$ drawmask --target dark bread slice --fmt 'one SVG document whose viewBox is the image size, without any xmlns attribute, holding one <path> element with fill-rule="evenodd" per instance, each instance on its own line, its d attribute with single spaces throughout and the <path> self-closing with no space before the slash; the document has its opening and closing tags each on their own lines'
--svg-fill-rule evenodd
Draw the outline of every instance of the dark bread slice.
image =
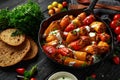
<svg viewBox="0 0 120 80">
<path fill-rule="evenodd" d="M 12 29 L 7 29 L 1 32 L 0 35 L 2 41 L 12 46 L 17 46 L 23 43 L 25 39 L 25 35 L 21 34 L 23 35 L 13 36 L 11 36 L 13 32 L 14 32 L 18 29 L 10 28 Z"/>
<path fill-rule="evenodd" d="M 30 43 L 31 47 L 29 51 L 23 59 L 24 60 L 28 60 L 32 59 L 37 55 L 38 51 L 38 45 L 33 41 L 35 40 L 33 40 L 29 37 L 26 38 L 30 41 Z"/>
<path fill-rule="evenodd" d="M 1 40 L 0 41 L 0 66 L 3 67 L 11 66 L 15 64 L 16 64 L 22 60 L 30 49 L 30 43 L 28 39 L 26 39 L 21 45 L 17 46 L 11 46 L 5 43 Z"/>
</svg>

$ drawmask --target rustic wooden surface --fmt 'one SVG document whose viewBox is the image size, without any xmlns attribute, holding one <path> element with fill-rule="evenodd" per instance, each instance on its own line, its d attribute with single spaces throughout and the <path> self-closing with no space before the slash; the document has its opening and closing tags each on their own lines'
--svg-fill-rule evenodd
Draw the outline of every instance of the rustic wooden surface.
<svg viewBox="0 0 120 80">
<path fill-rule="evenodd" d="M 4 68 L 0 68 L 0 80 L 17 80 L 16 75 L 18 74 L 15 71 L 16 68 L 19 67 L 25 67 L 26 69 L 30 69 L 32 65 L 37 64 L 38 64 L 38 71 L 35 75 L 35 77 L 39 80 L 46 80 L 46 78 L 55 72 L 60 71 L 67 71 L 72 73 L 80 80 L 85 80 L 86 77 L 92 75 L 90 74 L 95 73 L 97 75 L 96 80 L 119 80 L 120 78 L 120 65 L 116 65 L 112 63 L 111 58 L 107 58 L 107 60 L 105 60 L 105 61 L 91 67 L 87 68 L 77 69 L 73 69 L 60 66 L 59 65 L 52 62 L 43 54 L 40 48 L 39 47 L 39 52 L 37 57 L 35 59 L 28 61 L 23 61 L 19 63 L 16 65 L 10 67 Z M 11 9 L 18 5 L 22 4 L 27 2 L 27 0 L 0 0 L 0 9 L 7 8 Z M 44 12 L 45 17 L 48 18 L 49 16 L 47 14 L 47 5 L 54 1 L 54 0 L 33 0 L 36 1 L 40 4 L 42 12 Z M 95 12 L 96 14 L 109 15 L 114 14 L 118 11 L 114 11 L 102 9 L 98 10 L 96 8 Z M 105 3 L 111 5 L 119 5 L 120 7 L 120 1 L 118 0 L 99 0 L 99 3 Z M 74 0 L 66 0 L 75 4 L 76 4 L 76 1 Z M 57 1 L 62 1 L 60 0 L 55 0 Z M 117 44 L 116 46 L 118 46 Z"/>
</svg>

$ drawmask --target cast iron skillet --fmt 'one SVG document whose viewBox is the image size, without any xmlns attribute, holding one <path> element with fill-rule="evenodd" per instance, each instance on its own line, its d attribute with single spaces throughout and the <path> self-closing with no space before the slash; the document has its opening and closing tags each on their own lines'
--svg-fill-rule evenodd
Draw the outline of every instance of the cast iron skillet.
<svg viewBox="0 0 120 80">
<path fill-rule="evenodd" d="M 89 8 L 83 9 L 79 9 L 71 10 L 64 12 L 58 13 L 45 20 L 41 23 L 38 35 L 38 39 L 39 45 L 42 50 L 43 53 L 45 53 L 43 49 L 42 48 L 42 42 L 46 40 L 42 37 L 44 32 L 52 21 L 57 20 L 65 16 L 66 15 L 71 15 L 76 16 L 81 13 L 84 12 L 86 12 L 88 15 L 92 13 L 92 15 L 93 13 L 96 19 L 97 20 L 102 22 L 106 25 L 107 29 L 108 30 L 106 30 L 109 35 L 111 36 L 110 42 L 109 46 L 110 44 L 110 48 L 109 52 L 104 55 L 101 60 L 96 63 L 89 65 L 90 66 L 92 66 L 96 64 L 104 61 L 108 56 L 112 55 L 113 51 L 113 45 L 114 47 L 113 41 L 113 37 L 112 32 L 109 26 L 107 26 L 109 25 L 105 23 L 105 22 L 95 15 L 93 11 L 94 7 L 96 4 L 98 0 L 93 0 L 88 7 Z M 56 63 L 57 63 L 57 62 L 50 58 L 46 55 L 49 59 Z M 62 65 L 63 66 L 67 67 L 66 66 L 65 65 Z M 58 63 L 59 64 L 61 65 L 62 64 Z M 71 66 L 67 66 L 68 67 L 69 67 Z M 88 67 L 88 66 L 84 66 L 87 67 Z"/>
</svg>

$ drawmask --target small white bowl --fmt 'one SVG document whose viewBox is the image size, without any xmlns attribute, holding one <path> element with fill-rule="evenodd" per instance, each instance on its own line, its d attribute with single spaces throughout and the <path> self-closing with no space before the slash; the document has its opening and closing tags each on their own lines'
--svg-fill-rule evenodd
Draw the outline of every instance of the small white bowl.
<svg viewBox="0 0 120 80">
<path fill-rule="evenodd" d="M 47 79 L 49 80 L 78 80 L 74 75 L 68 72 L 64 71 L 60 71 L 58 72 L 57 72 L 52 75 Z"/>
</svg>

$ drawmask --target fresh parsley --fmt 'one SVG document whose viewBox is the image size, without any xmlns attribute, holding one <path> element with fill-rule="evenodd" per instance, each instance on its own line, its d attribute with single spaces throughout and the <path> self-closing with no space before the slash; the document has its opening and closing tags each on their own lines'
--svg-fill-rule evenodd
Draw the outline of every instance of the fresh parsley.
<svg viewBox="0 0 120 80">
<path fill-rule="evenodd" d="M 11 10 L 5 9 L 1 9 L 0 12 L 0 30 L 3 30 L 7 28 L 15 28 L 19 29 L 21 32 L 18 32 L 13 33 L 13 35 L 15 35 L 22 34 L 20 33 L 23 32 L 23 33 L 28 35 L 34 38 L 35 39 L 37 39 L 37 35 L 39 30 L 40 24 L 44 18 L 44 16 L 42 12 L 41 13 L 41 9 L 38 3 L 34 2 L 30 0 L 28 0 L 28 2 L 24 4 L 19 5 L 14 8 Z"/>
<path fill-rule="evenodd" d="M 6 29 L 8 26 L 8 16 L 7 16 L 9 12 L 9 10 L 7 9 L 1 9 L 0 12 L 0 30 Z"/>
</svg>

